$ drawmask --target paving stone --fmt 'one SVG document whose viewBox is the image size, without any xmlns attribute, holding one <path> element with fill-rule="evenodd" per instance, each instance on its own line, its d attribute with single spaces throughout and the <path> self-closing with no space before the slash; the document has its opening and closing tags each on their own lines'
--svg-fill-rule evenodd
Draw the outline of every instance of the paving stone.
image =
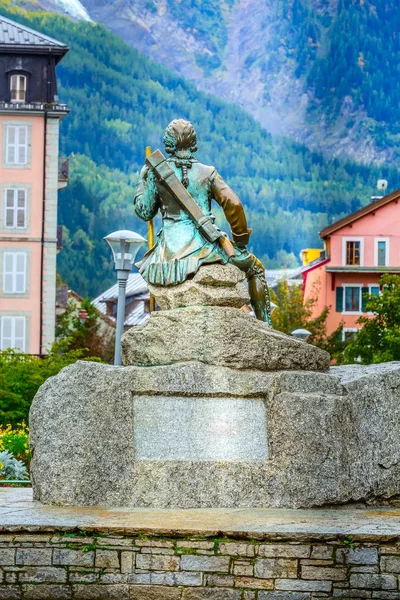
<svg viewBox="0 0 400 600">
<path fill-rule="evenodd" d="M 309 558 L 311 551 L 311 547 L 306 545 L 293 545 L 289 544 L 281 545 L 269 544 L 267 545 L 261 544 L 258 549 L 258 557 L 277 557 L 300 558 Z"/>
<path fill-rule="evenodd" d="M 380 562 L 380 567 L 382 572 L 396 573 L 400 573 L 400 556 L 382 556 Z"/>
<path fill-rule="evenodd" d="M 313 546 L 311 552 L 311 559 L 313 559 L 332 560 L 333 554 L 333 548 L 328 546 L 320 545 L 318 546 Z"/>
<path fill-rule="evenodd" d="M 283 591 L 308 591 L 312 592 L 316 591 L 325 592 L 330 592 L 332 588 L 332 583 L 328 581 L 309 581 L 294 579 L 277 579 L 275 582 L 275 589 Z"/>
<path fill-rule="evenodd" d="M 272 591 L 259 591 L 258 594 L 258 600 L 307 600 L 311 597 L 309 593 L 294 592 Z"/>
<path fill-rule="evenodd" d="M 234 577 L 234 586 L 240 588 L 265 589 L 273 589 L 274 585 L 274 579 L 265 579 L 249 577 Z"/>
<path fill-rule="evenodd" d="M 136 539 L 135 540 L 135 545 L 139 547 L 150 547 L 169 548 L 173 548 L 174 546 L 174 542 L 165 540 L 145 539 L 138 538 Z"/>
<path fill-rule="evenodd" d="M 354 573 L 377 573 L 379 572 L 379 568 L 376 564 L 376 566 L 368 565 L 364 565 L 360 566 L 352 566 L 350 567 L 352 575 Z"/>
<path fill-rule="evenodd" d="M 130 586 L 129 588 L 130 600 L 181 600 L 181 590 L 177 589 L 158 586 L 146 586 L 134 587 Z"/>
<path fill-rule="evenodd" d="M 99 578 L 99 574 L 94 572 L 80 573 L 79 571 L 75 572 L 70 571 L 68 576 L 69 582 L 73 584 L 76 583 L 85 583 L 83 584 L 95 583 L 97 582 Z"/>
<path fill-rule="evenodd" d="M 333 597 L 338 599 L 343 598 L 349 598 L 356 599 L 360 600 L 366 598 L 372 598 L 372 591 L 366 590 L 335 589 L 333 591 Z"/>
<path fill-rule="evenodd" d="M 184 548 L 198 549 L 207 550 L 213 550 L 214 548 L 214 541 L 185 540 L 180 541 L 180 539 L 177 543 L 177 547 Z"/>
<path fill-rule="evenodd" d="M 11 585 L 4 585 L 0 586 L 0 599 L 3 600 L 20 600 L 22 596 L 21 593 L 21 589 L 19 586 Z"/>
<path fill-rule="evenodd" d="M 128 583 L 128 574 L 124 574 L 112 572 L 107 572 L 100 575 L 100 583 L 103 584 L 124 584 Z"/>
<path fill-rule="evenodd" d="M 234 587 L 234 580 L 233 576 L 229 575 L 206 574 L 204 577 L 204 585 L 211 587 Z"/>
<path fill-rule="evenodd" d="M 168 548 L 161 548 L 147 547 L 143 547 L 140 552 L 143 554 L 147 554 L 168 555 L 173 555 L 175 554 L 174 549 Z"/>
<path fill-rule="evenodd" d="M 376 598 L 386 600 L 399 600 L 400 596 L 399 592 L 378 591 L 373 591 L 372 594 L 372 598 Z"/>
<path fill-rule="evenodd" d="M 254 544 L 240 543 L 232 543 L 230 542 L 226 543 L 218 543 L 218 554 L 227 554 L 233 556 L 254 557 L 256 548 Z"/>
<path fill-rule="evenodd" d="M 72 596 L 71 590 L 69 586 L 63 585 L 52 585 L 41 584 L 37 585 L 22 585 L 23 596 L 24 600 L 70 600 Z"/>
<path fill-rule="evenodd" d="M 205 589 L 203 588 L 193 589 L 189 588 L 185 588 L 182 592 L 182 600 L 241 600 L 241 596 L 242 594 L 240 590 L 219 589 L 215 588 L 209 588 Z"/>
<path fill-rule="evenodd" d="M 359 574 L 355 574 L 350 576 L 350 586 L 354 588 L 365 588 L 385 590 L 397 589 L 397 583 L 396 578 L 392 575 Z"/>
<path fill-rule="evenodd" d="M 302 566 L 301 569 L 301 575 L 303 579 L 320 580 L 329 580 L 338 581 L 346 579 L 346 572 L 344 569 L 329 567 L 324 567 Z"/>
<path fill-rule="evenodd" d="M 376 548 L 365 548 L 362 547 L 358 548 L 350 549 L 347 558 L 347 562 L 351 564 L 374 565 L 378 563 L 378 552 Z"/>
<path fill-rule="evenodd" d="M 121 573 L 129 573 L 133 572 L 134 566 L 134 556 L 135 556 L 133 552 L 123 551 L 121 553 Z"/>
<path fill-rule="evenodd" d="M 150 555 L 136 554 L 136 568 L 145 570 L 168 571 L 177 571 L 179 568 L 179 564 L 180 558 L 176 556 L 154 555 Z M 182 570 L 194 570 L 198 571 L 203 569 L 187 569 L 182 566 Z M 190 556 L 189 558 L 195 558 Z"/>
<path fill-rule="evenodd" d="M 67 579 L 67 572 L 64 568 L 50 567 L 28 567 L 19 576 L 19 582 L 22 583 L 66 583 Z"/>
<path fill-rule="evenodd" d="M 255 577 L 272 578 L 297 578 L 297 560 L 285 558 L 266 558 L 264 559 L 257 559 L 255 563 Z"/>
<path fill-rule="evenodd" d="M 108 568 L 119 569 L 120 567 L 118 552 L 113 550 L 96 550 L 95 557 L 95 566 L 101 568 Z"/>
<path fill-rule="evenodd" d="M 129 585 L 87 585 L 83 584 L 81 585 L 77 584 L 72 586 L 74 600 L 131 600 Z"/>
<path fill-rule="evenodd" d="M 239 561 L 235 560 L 232 570 L 232 571 L 234 575 L 243 576 L 253 576 L 254 574 L 254 566 L 251 562 Z"/>
<path fill-rule="evenodd" d="M 0 563 L 2 566 L 15 565 L 16 552 L 15 548 L 0 548 Z"/>
<path fill-rule="evenodd" d="M 53 549 L 25 548 L 18 548 L 16 554 L 16 565 L 42 566 L 51 565 L 52 559 Z"/>
<path fill-rule="evenodd" d="M 94 552 L 92 551 L 84 552 L 80 550 L 64 549 L 54 549 L 53 561 L 53 565 L 85 566 L 94 566 Z"/>
<path fill-rule="evenodd" d="M 196 571 L 201 571 L 205 572 L 207 571 L 224 572 L 228 573 L 230 561 L 229 557 L 221 556 L 213 557 L 186 555 L 181 556 L 181 570 Z"/>
</svg>

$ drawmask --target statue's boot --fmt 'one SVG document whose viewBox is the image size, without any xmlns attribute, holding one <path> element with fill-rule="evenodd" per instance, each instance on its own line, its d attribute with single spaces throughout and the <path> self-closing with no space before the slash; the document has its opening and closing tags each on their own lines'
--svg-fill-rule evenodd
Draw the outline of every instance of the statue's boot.
<svg viewBox="0 0 400 600">
<path fill-rule="evenodd" d="M 250 299 L 251 304 L 257 319 L 266 322 L 272 329 L 271 314 L 271 310 L 269 292 L 265 276 L 265 270 L 261 261 L 252 254 L 245 250 L 230 259 L 230 262 L 246 273 L 246 277 L 248 282 Z"/>
</svg>

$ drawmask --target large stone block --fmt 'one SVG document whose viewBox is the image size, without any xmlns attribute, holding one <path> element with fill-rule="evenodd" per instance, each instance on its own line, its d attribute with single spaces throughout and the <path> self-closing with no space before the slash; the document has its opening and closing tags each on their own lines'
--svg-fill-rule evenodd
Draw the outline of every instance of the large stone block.
<svg viewBox="0 0 400 600">
<path fill-rule="evenodd" d="M 263 371 L 290 370 L 325 371 L 329 368 L 330 357 L 327 352 L 293 337 L 271 329 L 263 322 L 259 321 L 243 310 L 218 306 L 190 306 L 153 313 L 150 319 L 143 325 L 131 328 L 122 338 L 122 357 L 125 365 L 140 365 L 145 366 L 168 365 L 185 361 L 197 361 L 202 363 L 239 369 L 257 369 Z"/>
<path fill-rule="evenodd" d="M 223 306 L 240 308 L 250 300 L 249 295 L 244 282 L 246 274 L 231 264 L 222 265 L 217 263 L 202 266 L 196 274 L 183 283 L 176 286 L 163 287 L 149 284 L 149 290 L 155 297 L 160 308 L 166 310 L 196 305 L 201 306 Z"/>
<path fill-rule="evenodd" d="M 216 507 L 306 507 L 331 503 L 387 498 L 400 494 L 400 365 L 396 363 L 359 369 L 341 367 L 332 370 L 332 374 L 314 372 L 238 370 L 193 362 L 153 367 L 115 367 L 91 362 L 76 362 L 45 382 L 36 395 L 31 410 L 32 479 L 35 499 L 48 503 L 75 505 L 143 506 L 165 508 Z M 254 428 L 251 415 L 255 401 L 264 411 L 253 413 L 259 419 L 257 443 L 257 457 L 251 436 L 233 428 L 232 402 L 248 408 L 250 417 L 237 420 L 238 427 Z M 295 545 L 262 544 L 259 554 L 261 558 L 303 556 L 304 550 Z M 187 442 L 193 430 L 190 415 L 201 424 L 189 456 Z M 162 453 L 147 457 L 143 447 L 166 449 L 169 440 L 171 453 L 167 459 Z M 143 399 L 149 412 L 147 421 L 142 410 L 140 420 L 135 412 Z M 166 428 L 161 438 L 159 424 L 160 406 L 164 409 L 163 424 Z M 184 415 L 176 425 L 177 404 Z M 231 444 L 232 452 L 223 455 L 225 442 Z M 302 591 L 288 586 L 281 591 Z"/>
</svg>

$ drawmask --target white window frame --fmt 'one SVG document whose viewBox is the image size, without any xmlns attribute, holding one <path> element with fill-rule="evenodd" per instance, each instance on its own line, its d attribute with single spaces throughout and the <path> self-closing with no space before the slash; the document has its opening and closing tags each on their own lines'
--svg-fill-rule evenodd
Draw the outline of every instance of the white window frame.
<svg viewBox="0 0 400 600">
<path fill-rule="evenodd" d="M 385 267 L 389 266 L 390 258 L 390 238 L 378 237 L 377 236 L 374 240 L 374 266 L 377 267 Z M 386 242 L 386 246 L 385 265 L 378 265 L 378 243 L 380 242 Z"/>
<path fill-rule="evenodd" d="M 350 283 L 348 284 L 344 284 L 342 285 L 343 291 L 343 307 L 342 314 L 347 315 L 359 315 L 363 314 L 361 308 L 362 310 L 362 288 L 365 287 L 363 284 L 357 283 Z M 346 288 L 354 288 L 356 287 L 360 288 L 360 310 L 358 311 L 347 311 L 345 310 L 346 302 Z M 353 241 L 355 240 L 351 240 L 349 241 Z"/>
<path fill-rule="evenodd" d="M 345 333 L 347 332 L 356 333 L 361 329 L 359 328 L 343 328 L 342 331 L 342 340 L 344 343 L 345 339 Z"/>
<path fill-rule="evenodd" d="M 27 83 L 27 79 L 26 75 L 18 74 L 13 73 L 10 78 L 10 95 L 12 103 L 22 103 L 26 102 Z M 19 98 L 12 98 L 13 90 L 13 79 L 17 77 L 17 82 L 16 91 L 18 97 L 23 91 L 23 98 L 17 97 Z M 22 89 L 20 85 L 22 79 L 24 82 L 24 86 Z"/>
<path fill-rule="evenodd" d="M 4 227 L 7 229 L 21 229 L 25 230 L 27 226 L 27 214 L 28 192 L 26 188 L 6 187 L 4 190 Z M 24 192 L 24 208 L 18 207 L 18 197 L 20 192 Z M 7 225 L 7 214 L 9 210 L 13 210 L 13 225 Z M 23 210 L 24 217 L 24 225 L 18 225 L 18 213 Z M 13 207 L 10 208 L 8 205 L 8 194 L 11 190 L 13 193 Z"/>
<path fill-rule="evenodd" d="M 28 156 L 29 134 L 29 130 L 27 125 L 7 124 L 6 127 L 6 149 L 5 164 L 15 166 L 24 166 L 28 164 Z M 15 140 L 14 144 L 11 144 L 9 139 L 11 129 L 15 129 Z M 25 131 L 25 144 L 22 144 L 19 142 L 21 129 Z M 10 161 L 10 149 L 14 146 L 14 161 Z M 23 161 L 18 160 L 20 159 L 19 151 L 21 147 L 24 153 L 23 157 Z"/>
<path fill-rule="evenodd" d="M 25 316 L 4 316 L 4 315 L 0 317 L 0 349 L 4 350 L 8 348 L 18 349 L 23 352 L 27 351 L 26 350 L 26 334 L 27 326 L 26 322 L 27 320 Z M 17 320 L 21 320 L 23 324 L 23 332 L 22 343 L 22 349 L 20 346 L 16 346 L 16 339 L 18 339 L 15 334 L 16 330 L 16 324 Z M 5 324 L 6 320 L 11 320 L 11 338 L 5 338 L 4 333 Z M 4 339 L 11 339 L 11 345 L 5 344 Z"/>
<path fill-rule="evenodd" d="M 13 252 L 7 251 L 3 253 L 3 294 L 27 294 L 27 252 Z M 19 256 L 24 256 L 24 271 L 17 271 L 17 261 Z M 13 271 L 6 271 L 6 262 L 8 256 L 13 256 Z M 6 290 L 6 276 L 10 274 L 11 272 L 12 278 L 12 290 Z M 17 290 L 17 275 L 20 275 L 23 274 L 23 290 Z"/>
<path fill-rule="evenodd" d="M 364 266 L 364 237 L 342 237 L 342 266 L 347 266 L 356 268 L 359 267 Z M 347 250 L 346 245 L 347 247 L 347 242 L 360 242 L 360 265 L 347 265 Z"/>
</svg>

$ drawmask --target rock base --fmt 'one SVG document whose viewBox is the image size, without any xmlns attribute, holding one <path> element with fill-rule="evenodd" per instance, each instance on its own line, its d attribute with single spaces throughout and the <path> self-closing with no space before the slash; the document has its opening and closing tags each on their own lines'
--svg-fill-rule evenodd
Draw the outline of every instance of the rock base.
<svg viewBox="0 0 400 600">
<path fill-rule="evenodd" d="M 77 362 L 46 381 L 33 400 L 30 419 L 34 498 L 46 504 L 82 506 L 132 506 L 157 508 L 290 507 L 296 508 L 363 500 L 374 501 L 400 494 L 400 367 L 398 363 L 368 367 L 340 367 L 332 373 L 243 371 L 197 363 L 186 363 L 167 366 L 119 368 L 90 362 Z"/>
</svg>

